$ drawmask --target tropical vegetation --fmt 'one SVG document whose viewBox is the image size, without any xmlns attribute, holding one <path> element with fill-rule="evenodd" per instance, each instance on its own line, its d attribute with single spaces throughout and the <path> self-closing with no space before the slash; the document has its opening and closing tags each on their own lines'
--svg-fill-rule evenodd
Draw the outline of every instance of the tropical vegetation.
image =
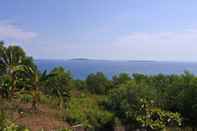
<svg viewBox="0 0 197 131">
<path fill-rule="evenodd" d="M 110 79 L 106 77 L 104 73 L 100 72 L 89 74 L 85 80 L 78 80 L 73 78 L 70 71 L 66 70 L 62 67 L 57 67 L 49 71 L 42 71 L 38 69 L 32 57 L 27 56 L 25 52 L 21 47 L 12 45 L 6 46 L 2 41 L 0 44 L 0 100 L 1 104 L 0 109 L 0 130 L 5 131 L 27 131 L 31 129 L 25 125 L 20 125 L 20 123 L 15 123 L 15 121 L 11 115 L 7 113 L 9 102 L 14 108 L 11 110 L 17 110 L 22 118 L 24 113 L 28 113 L 35 114 L 39 112 L 42 104 L 48 105 L 49 107 L 57 109 L 61 113 L 57 116 L 65 122 L 69 124 L 69 129 L 63 128 L 58 130 L 71 130 L 71 127 L 75 125 L 81 125 L 84 129 L 102 131 L 110 131 L 117 127 L 125 127 L 126 130 L 143 129 L 150 131 L 157 131 L 165 129 L 167 127 L 190 127 L 195 128 L 197 124 L 197 77 L 187 71 L 179 76 L 174 74 L 170 75 L 158 74 L 159 75 L 129 74 L 123 73 L 114 76 Z M 32 104 L 28 111 L 24 111 L 13 103 L 28 103 Z"/>
</svg>

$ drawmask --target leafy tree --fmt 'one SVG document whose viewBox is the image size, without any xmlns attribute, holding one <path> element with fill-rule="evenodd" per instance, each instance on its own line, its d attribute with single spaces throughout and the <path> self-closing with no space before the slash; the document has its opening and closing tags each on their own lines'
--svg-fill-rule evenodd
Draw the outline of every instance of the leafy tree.
<svg viewBox="0 0 197 131">
<path fill-rule="evenodd" d="M 117 88 L 114 89 L 110 91 L 108 98 L 106 102 L 106 107 L 109 111 L 114 112 L 117 117 L 124 123 L 136 123 L 137 111 L 139 110 L 140 106 L 140 100 L 141 98 L 145 98 L 151 100 L 153 96 L 152 95 L 153 92 L 150 89 L 147 85 L 142 84 L 138 84 L 134 81 L 133 80 L 126 83 L 127 84 L 122 84 Z"/>
<path fill-rule="evenodd" d="M 150 85 L 151 76 L 143 75 L 145 74 L 134 73 L 133 75 L 132 73 L 132 78 L 138 83 L 144 82 L 148 84 L 149 83 Z"/>
<path fill-rule="evenodd" d="M 128 125 L 132 128 L 137 128 L 135 127 L 141 128 L 143 127 L 149 130 L 155 130 L 162 129 L 167 126 L 173 123 L 173 121 L 176 125 L 181 123 L 180 122 L 180 115 L 176 113 L 165 111 L 161 109 L 155 105 L 155 101 L 157 101 L 156 92 L 158 90 L 154 90 L 151 86 L 143 82 L 136 82 L 135 80 L 131 80 L 125 84 L 121 84 L 119 87 L 114 89 L 110 92 L 109 97 L 106 102 L 106 108 L 110 111 L 112 112 L 121 120 L 123 124 Z"/>
<path fill-rule="evenodd" d="M 60 109 L 63 109 L 63 107 L 65 108 L 67 102 L 70 96 L 70 90 L 72 86 L 72 78 L 70 72 L 66 71 L 65 71 L 63 67 L 59 67 L 55 68 L 49 73 L 54 75 L 54 76 L 49 78 L 47 82 L 46 83 L 46 87 L 44 89 L 45 93 L 47 93 L 47 94 L 58 98 L 59 100 L 59 105 Z"/>
<path fill-rule="evenodd" d="M 17 73 L 18 71 L 22 71 L 24 66 L 24 62 L 28 60 L 29 59 L 26 55 L 23 49 L 18 46 L 11 46 L 5 47 L 1 41 L 0 48 L 0 58 L 1 72 L 3 72 L 10 77 L 10 83 L 11 93 L 9 93 L 13 96 L 17 88 L 17 82 L 18 78 L 17 77 Z"/>
<path fill-rule="evenodd" d="M 122 84 L 132 79 L 131 78 L 129 75 L 130 74 L 125 73 L 121 73 L 121 74 L 113 76 L 112 79 L 113 86 L 114 84 L 115 86 L 121 84 Z"/>
<path fill-rule="evenodd" d="M 185 119 L 184 118 L 184 122 L 191 126 L 197 127 L 196 126 L 197 122 L 197 118 L 195 117 L 197 114 L 197 78 L 193 76 L 193 75 L 189 73 L 186 73 L 182 75 L 183 82 L 181 88 L 179 88 L 180 90 L 176 101 L 173 101 L 179 103 L 178 107 L 177 107 L 179 112 L 182 114 Z"/>
<path fill-rule="evenodd" d="M 109 89 L 110 89 L 111 85 L 111 83 L 103 73 L 99 72 L 95 73 L 97 74 L 92 74 L 88 75 L 87 79 L 86 80 L 87 88 L 90 92 L 98 94 L 106 94 Z"/>
<path fill-rule="evenodd" d="M 74 83 L 74 87 L 77 89 L 82 90 L 86 90 L 87 88 L 86 82 L 83 80 L 75 80 L 73 81 Z"/>
</svg>

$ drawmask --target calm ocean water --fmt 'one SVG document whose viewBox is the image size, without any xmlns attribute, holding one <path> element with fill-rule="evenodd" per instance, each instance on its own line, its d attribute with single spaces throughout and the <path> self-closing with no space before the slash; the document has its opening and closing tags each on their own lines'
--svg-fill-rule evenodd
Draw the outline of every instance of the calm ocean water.
<svg viewBox="0 0 197 131">
<path fill-rule="evenodd" d="M 65 68 L 66 69 L 71 71 L 74 78 L 81 79 L 85 79 L 88 74 L 98 72 L 102 72 L 106 74 L 108 78 L 110 78 L 114 75 L 120 73 L 131 73 L 129 74 L 135 73 L 152 74 L 150 75 L 162 73 L 165 74 L 180 74 L 184 72 L 186 70 L 191 72 L 196 75 L 197 75 L 197 62 L 168 62 L 148 61 L 117 61 L 97 60 L 36 60 L 36 62 L 40 70 L 45 70 L 45 69 L 50 71 L 53 68 L 57 66 L 61 66 Z"/>
</svg>

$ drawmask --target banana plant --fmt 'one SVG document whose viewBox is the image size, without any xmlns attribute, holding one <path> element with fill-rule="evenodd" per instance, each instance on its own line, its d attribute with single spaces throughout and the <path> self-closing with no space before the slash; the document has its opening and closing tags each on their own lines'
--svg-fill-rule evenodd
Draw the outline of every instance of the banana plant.
<svg viewBox="0 0 197 131">
<path fill-rule="evenodd" d="M 51 74 L 47 74 L 47 71 L 45 71 L 41 73 L 35 68 L 29 67 L 31 66 L 26 66 L 24 69 L 26 76 L 27 81 L 26 84 L 28 85 L 25 85 L 30 87 L 30 93 L 32 97 L 32 109 L 33 111 L 37 111 L 37 105 L 40 98 L 40 89 L 43 85 L 44 82 L 48 80 L 49 77 L 53 77 L 52 76 Z"/>
<path fill-rule="evenodd" d="M 45 90 L 47 94 L 51 94 L 50 95 L 55 97 L 59 99 L 59 103 L 58 103 L 60 111 L 61 110 L 65 108 L 68 101 L 70 97 L 70 89 L 72 86 L 72 77 L 69 71 L 67 71 L 62 67 L 57 67 L 55 68 L 49 73 L 54 75 L 54 76 L 49 78 L 49 80 L 47 81 Z"/>
<path fill-rule="evenodd" d="M 18 75 L 16 75 L 18 71 L 24 70 L 23 69 L 24 67 L 23 62 L 26 56 L 25 53 L 22 48 L 21 48 L 17 46 L 11 46 L 7 47 L 3 46 L 2 42 L 1 41 L 0 52 L 0 58 L 1 72 L 3 72 L 9 76 L 10 78 L 10 82 L 11 82 L 10 86 L 11 90 L 10 93 L 13 97 L 16 90 L 17 76 Z"/>
</svg>

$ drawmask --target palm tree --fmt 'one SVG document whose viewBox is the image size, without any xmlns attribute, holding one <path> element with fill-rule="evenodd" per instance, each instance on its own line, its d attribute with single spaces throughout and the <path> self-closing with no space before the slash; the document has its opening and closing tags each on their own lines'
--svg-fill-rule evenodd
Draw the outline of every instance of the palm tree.
<svg viewBox="0 0 197 131">
<path fill-rule="evenodd" d="M 0 61 L 1 69 L 4 69 L 0 71 L 3 72 L 4 70 L 4 73 L 8 75 L 10 77 L 11 87 L 11 95 L 15 95 L 14 94 L 16 90 L 17 77 L 16 73 L 21 70 L 23 69 L 24 65 L 23 66 L 23 61 L 24 61 L 26 56 L 24 51 L 23 50 L 23 49 L 18 46 L 11 46 L 7 47 L 3 46 L 3 42 L 0 42 Z"/>
<path fill-rule="evenodd" d="M 26 66 L 24 69 L 27 79 L 27 85 L 25 86 L 29 86 L 31 91 L 30 90 L 32 97 L 32 110 L 35 111 L 37 110 L 37 104 L 39 100 L 40 96 L 40 89 L 43 85 L 43 81 L 44 83 L 47 79 L 48 81 L 48 78 L 52 76 L 51 74 L 47 74 L 47 72 L 45 71 L 42 73 L 41 73 L 35 68 L 29 67 L 31 66 Z"/>
</svg>

